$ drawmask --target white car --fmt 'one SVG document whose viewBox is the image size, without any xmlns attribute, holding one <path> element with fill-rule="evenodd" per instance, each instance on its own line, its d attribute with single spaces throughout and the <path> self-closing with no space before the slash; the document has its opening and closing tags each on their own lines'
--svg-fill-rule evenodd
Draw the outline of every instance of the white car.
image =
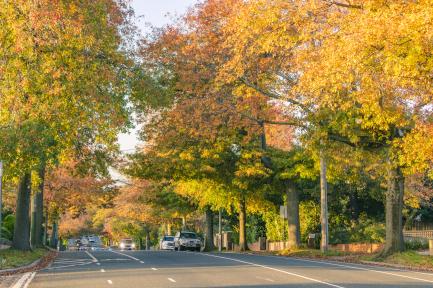
<svg viewBox="0 0 433 288">
<path fill-rule="evenodd" d="M 160 241 L 160 249 L 163 250 L 174 250 L 174 236 L 164 236 Z"/>
<path fill-rule="evenodd" d="M 174 245 L 175 243 L 174 249 L 175 251 L 192 250 L 197 251 L 201 251 L 201 241 L 194 232 L 177 232 L 174 238 Z"/>
<path fill-rule="evenodd" d="M 128 238 L 125 238 L 120 240 L 119 248 L 122 250 L 135 250 L 136 248 L 136 246 L 132 239 Z"/>
</svg>

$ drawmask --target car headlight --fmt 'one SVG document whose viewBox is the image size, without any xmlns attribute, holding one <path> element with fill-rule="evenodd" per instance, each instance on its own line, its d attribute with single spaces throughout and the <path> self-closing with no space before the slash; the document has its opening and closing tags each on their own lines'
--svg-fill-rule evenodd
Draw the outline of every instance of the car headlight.
<svg viewBox="0 0 433 288">
<path fill-rule="evenodd" d="M 135 248 L 135 243 L 132 243 L 131 247 L 134 248 Z"/>
<path fill-rule="evenodd" d="M 125 246 L 124 242 L 123 244 L 122 242 L 120 245 L 121 248 L 124 248 Z"/>
<path fill-rule="evenodd" d="M 179 243 L 180 242 L 182 244 L 186 244 L 187 242 L 187 240 L 185 239 L 180 239 Z"/>
</svg>

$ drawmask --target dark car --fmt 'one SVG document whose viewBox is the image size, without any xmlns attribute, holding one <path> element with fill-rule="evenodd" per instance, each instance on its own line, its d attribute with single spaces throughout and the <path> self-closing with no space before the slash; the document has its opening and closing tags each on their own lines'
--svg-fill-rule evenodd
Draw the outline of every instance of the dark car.
<svg viewBox="0 0 433 288">
<path fill-rule="evenodd" d="M 174 250 L 179 251 L 187 250 L 200 251 L 201 249 L 201 240 L 198 238 L 196 233 L 192 232 L 184 231 L 186 232 L 177 232 L 174 238 Z"/>
</svg>

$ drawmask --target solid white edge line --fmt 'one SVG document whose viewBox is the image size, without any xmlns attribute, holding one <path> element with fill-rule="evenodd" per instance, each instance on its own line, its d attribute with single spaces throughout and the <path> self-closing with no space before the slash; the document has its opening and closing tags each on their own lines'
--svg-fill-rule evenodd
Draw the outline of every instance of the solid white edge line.
<svg viewBox="0 0 433 288">
<path fill-rule="evenodd" d="M 387 271 L 383 271 L 377 270 L 372 269 L 359 266 L 355 266 L 342 264 L 335 263 L 323 261 L 317 261 L 313 260 L 294 257 L 291 259 L 294 259 L 299 261 L 303 261 L 307 262 L 324 264 L 333 266 L 342 267 L 358 270 L 368 271 L 383 274 L 400 277 L 415 280 L 429 283 L 433 283 L 433 280 L 429 280 L 421 278 L 408 276 L 395 273 Z"/>
<path fill-rule="evenodd" d="M 84 252 L 87 254 L 92 258 L 93 262 L 98 262 L 97 258 L 93 256 L 90 252 L 86 251 Z"/>
<path fill-rule="evenodd" d="M 176 283 L 176 281 L 175 280 L 171 278 L 166 278 L 171 282 Z"/>
<path fill-rule="evenodd" d="M 13 288 L 24 288 L 28 287 L 28 286 L 34 277 L 36 273 L 37 272 L 28 272 L 24 274 L 23 274 L 21 278 L 16 282 L 15 283 L 12 287 Z"/>
<path fill-rule="evenodd" d="M 275 268 L 268 266 L 258 264 L 232 258 L 220 256 L 215 255 L 198 253 L 199 255 L 203 255 L 211 257 L 219 258 L 229 260 L 236 262 L 242 263 L 266 269 L 275 271 L 293 276 L 307 280 L 318 283 L 333 287 L 340 288 L 345 288 L 345 287 L 330 283 L 298 274 Z"/>
<path fill-rule="evenodd" d="M 35 276 L 36 274 L 36 272 L 32 272 L 30 276 L 24 285 L 23 288 L 27 288 Z"/>
<path fill-rule="evenodd" d="M 139 259 L 134 257 L 127 254 L 122 253 L 117 251 L 110 251 L 110 252 L 125 256 L 137 261 L 141 261 Z"/>
</svg>

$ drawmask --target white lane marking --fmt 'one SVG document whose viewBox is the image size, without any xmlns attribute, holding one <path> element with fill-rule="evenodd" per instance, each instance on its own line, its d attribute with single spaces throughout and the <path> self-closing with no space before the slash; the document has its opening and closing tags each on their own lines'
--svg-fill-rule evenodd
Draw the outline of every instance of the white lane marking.
<svg viewBox="0 0 433 288">
<path fill-rule="evenodd" d="M 270 282 L 275 282 L 275 281 L 269 278 L 259 277 L 261 276 L 256 276 L 257 279 L 264 280 Z"/>
<path fill-rule="evenodd" d="M 167 278 L 169 281 L 175 283 L 176 281 L 175 280 L 171 278 Z"/>
<path fill-rule="evenodd" d="M 104 273 L 107 272 L 103 269 L 101 269 L 100 272 Z"/>
<path fill-rule="evenodd" d="M 157 268 L 152 268 L 154 267 L 150 268 L 154 271 L 157 271 Z"/>
<path fill-rule="evenodd" d="M 98 261 L 96 264 L 96 265 L 100 266 L 101 265 Z"/>
<path fill-rule="evenodd" d="M 366 268 L 357 266 L 347 265 L 334 263 L 322 261 L 318 261 L 306 259 L 296 258 L 291 258 L 300 261 L 315 263 L 325 264 L 333 266 L 349 268 L 359 270 L 374 272 L 378 273 L 383 274 L 400 277 L 429 283 L 433 283 L 433 280 L 429 280 L 421 278 L 413 277 L 399 274 L 386 271 L 383 271 Z"/>
<path fill-rule="evenodd" d="M 46 269 L 50 270 L 64 268 L 79 266 L 81 266 L 91 264 L 95 262 L 88 262 L 86 263 L 80 263 L 68 265 L 60 266 L 53 266 Z"/>
<path fill-rule="evenodd" d="M 229 260 L 250 265 L 257 267 L 259 267 L 270 270 L 276 271 L 282 273 L 300 278 L 314 282 L 323 284 L 329 286 L 339 288 L 345 288 L 345 287 L 326 282 L 316 279 L 305 276 L 298 274 L 275 268 L 268 266 L 258 264 L 232 258 L 214 255 L 208 254 L 197 253 L 197 254 L 202 255 Z"/>
<path fill-rule="evenodd" d="M 125 256 L 137 261 L 141 261 L 139 259 L 134 257 L 127 254 L 122 253 L 117 251 L 112 251 L 110 252 Z"/>
<path fill-rule="evenodd" d="M 33 279 L 36 274 L 36 272 L 27 272 L 29 273 L 25 273 L 12 287 L 13 288 L 26 288 L 28 287 L 30 283 Z"/>
<path fill-rule="evenodd" d="M 108 284 L 112 285 L 113 284 L 112 280 L 107 280 Z"/>
<path fill-rule="evenodd" d="M 86 251 L 84 252 L 87 254 L 92 258 L 93 262 L 98 262 L 98 259 L 97 261 L 96 257 L 93 256 L 90 252 Z"/>
<path fill-rule="evenodd" d="M 141 260 L 140 263 L 144 264 L 143 260 L 142 262 Z"/>
</svg>

